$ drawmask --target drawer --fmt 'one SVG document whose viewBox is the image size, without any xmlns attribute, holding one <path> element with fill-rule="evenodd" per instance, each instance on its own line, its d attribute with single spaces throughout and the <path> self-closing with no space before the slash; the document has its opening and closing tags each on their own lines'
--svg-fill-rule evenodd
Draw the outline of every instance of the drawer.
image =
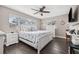
<svg viewBox="0 0 79 59">
<path fill-rule="evenodd" d="M 18 36 L 19 35 L 16 35 L 12 36 L 9 37 L 13 38 L 17 38 Z"/>
</svg>

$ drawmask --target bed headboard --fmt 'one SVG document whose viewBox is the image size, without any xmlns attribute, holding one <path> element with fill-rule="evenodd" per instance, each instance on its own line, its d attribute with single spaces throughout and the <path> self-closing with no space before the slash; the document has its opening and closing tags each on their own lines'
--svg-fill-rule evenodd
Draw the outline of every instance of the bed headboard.
<svg viewBox="0 0 79 59">
<path fill-rule="evenodd" d="M 20 31 L 29 31 L 30 30 L 27 26 L 22 24 L 21 26 L 20 24 Z"/>
<path fill-rule="evenodd" d="M 21 25 L 20 26 L 20 31 L 35 31 L 39 29 L 35 26 L 29 26 L 31 25 L 28 26 L 23 24 Z"/>
</svg>

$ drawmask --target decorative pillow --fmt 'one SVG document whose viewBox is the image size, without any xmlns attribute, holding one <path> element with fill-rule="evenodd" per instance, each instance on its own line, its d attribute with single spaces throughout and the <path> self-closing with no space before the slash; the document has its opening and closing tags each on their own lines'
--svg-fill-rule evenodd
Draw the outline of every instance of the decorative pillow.
<svg viewBox="0 0 79 59">
<path fill-rule="evenodd" d="M 25 25 L 21 25 L 20 30 L 23 31 L 30 31 L 31 29 L 31 27 Z"/>
<path fill-rule="evenodd" d="M 75 29 L 71 30 L 70 31 L 71 34 L 76 34 L 75 31 Z"/>
<path fill-rule="evenodd" d="M 37 31 L 39 29 L 35 26 L 33 26 L 21 25 L 20 29 L 22 30 L 20 31 Z"/>
<path fill-rule="evenodd" d="M 79 35 L 79 30 L 77 30 L 77 35 Z"/>
<path fill-rule="evenodd" d="M 37 31 L 39 29 L 35 26 L 31 26 L 31 31 Z"/>
</svg>

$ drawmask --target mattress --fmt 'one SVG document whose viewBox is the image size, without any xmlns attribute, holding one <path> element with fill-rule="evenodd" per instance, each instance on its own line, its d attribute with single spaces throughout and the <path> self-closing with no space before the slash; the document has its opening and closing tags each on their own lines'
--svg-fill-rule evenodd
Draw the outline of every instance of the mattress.
<svg viewBox="0 0 79 59">
<path fill-rule="evenodd" d="M 19 32 L 19 37 L 24 39 L 32 43 L 33 43 L 37 42 L 40 38 L 50 33 L 49 31 L 30 31 L 28 32 L 22 31 Z"/>
</svg>

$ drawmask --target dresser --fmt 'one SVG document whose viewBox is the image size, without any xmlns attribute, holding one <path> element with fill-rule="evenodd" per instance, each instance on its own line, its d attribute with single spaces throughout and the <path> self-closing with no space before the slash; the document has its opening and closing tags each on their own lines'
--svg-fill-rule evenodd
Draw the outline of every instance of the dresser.
<svg viewBox="0 0 79 59">
<path fill-rule="evenodd" d="M 6 43 L 5 41 L 6 46 L 12 45 L 13 44 L 18 43 L 18 33 L 7 33 L 6 36 Z"/>
</svg>

